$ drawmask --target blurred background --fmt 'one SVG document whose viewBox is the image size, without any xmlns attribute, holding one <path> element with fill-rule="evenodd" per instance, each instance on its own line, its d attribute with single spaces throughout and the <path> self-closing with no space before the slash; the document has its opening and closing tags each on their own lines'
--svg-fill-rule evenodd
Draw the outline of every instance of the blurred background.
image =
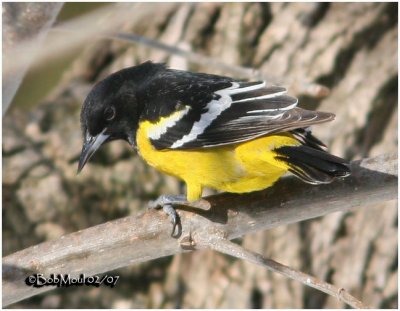
<svg viewBox="0 0 400 311">
<path fill-rule="evenodd" d="M 398 3 L 145 3 L 103 4 L 67 3 L 62 8 L 53 26 L 38 46 L 22 84 L 3 118 L 3 249 L 3 256 L 50 239 L 135 213 L 146 207 L 147 202 L 161 194 L 178 194 L 185 190 L 175 178 L 162 175 L 147 165 L 123 142 L 115 142 L 100 149 L 81 174 L 76 176 L 77 162 L 81 149 L 81 135 L 79 117 L 81 105 L 93 84 L 114 71 L 146 61 L 165 62 L 173 68 L 228 75 L 238 78 L 250 78 L 236 66 L 255 69 L 271 83 L 281 83 L 289 88 L 289 93 L 298 97 L 300 107 L 323 110 L 336 113 L 336 121 L 313 128 L 316 136 L 326 142 L 331 152 L 351 160 L 397 151 L 398 54 Z M 112 271 L 121 276 L 116 287 L 58 289 L 14 304 L 12 308 L 343 308 L 338 300 L 257 266 L 210 251 L 202 251 L 164 258 Z M 398 308 L 398 279 L 397 202 L 388 202 L 249 235 L 237 241 L 249 249 L 344 288 L 366 304 L 376 308 Z M 139 42 L 137 36 L 153 39 L 168 45 L 203 55 L 233 67 L 224 67 L 188 59 Z M 25 4 L 7 3 L 3 7 L 3 39 L 17 25 Z M 7 66 L 18 68 L 22 59 L 18 55 L 7 59 Z M 115 39 L 115 32 L 136 35 L 134 41 Z M 3 70 L 3 81 L 10 73 Z M 3 40 L 3 64 L 6 47 Z"/>
</svg>

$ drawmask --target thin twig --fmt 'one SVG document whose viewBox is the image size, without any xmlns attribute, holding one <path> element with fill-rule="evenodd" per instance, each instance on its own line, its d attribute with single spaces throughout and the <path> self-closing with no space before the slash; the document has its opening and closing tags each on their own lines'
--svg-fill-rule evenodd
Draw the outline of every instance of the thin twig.
<svg viewBox="0 0 400 311">
<path fill-rule="evenodd" d="M 296 84 L 300 93 L 308 95 L 312 97 L 320 98 L 328 96 L 330 92 L 329 88 L 323 85 L 310 81 L 299 81 L 291 80 L 288 78 L 269 76 L 259 70 L 252 68 L 236 65 L 228 64 L 218 59 L 210 57 L 197 53 L 185 50 L 176 46 L 169 45 L 159 41 L 131 33 L 118 33 L 107 36 L 111 39 L 117 39 L 146 46 L 153 48 L 162 50 L 170 54 L 182 57 L 192 63 L 199 65 L 207 66 L 214 69 L 220 70 L 237 78 L 250 79 L 260 79 L 265 81 L 269 84 L 282 85 L 284 84 L 289 85 Z"/>
<path fill-rule="evenodd" d="M 247 250 L 241 246 L 226 239 L 215 236 L 207 239 L 203 242 L 202 242 L 195 239 L 196 244 L 206 247 L 210 247 L 212 249 L 239 259 L 243 259 L 264 267 L 270 270 L 281 274 L 287 277 L 300 282 L 308 286 L 316 289 L 334 297 L 354 308 L 362 309 L 366 308 L 363 303 L 348 293 L 345 289 L 337 287 L 307 274 L 277 262 L 271 259 L 268 259 L 257 253 Z"/>
<path fill-rule="evenodd" d="M 176 46 L 169 45 L 159 41 L 131 33 L 118 33 L 113 35 L 107 36 L 111 39 L 117 39 L 128 42 L 147 46 L 153 48 L 162 50 L 170 54 L 180 56 L 184 58 L 193 63 L 200 65 L 206 65 L 211 67 L 217 69 L 224 71 L 236 76 L 249 79 L 265 79 L 271 83 L 272 78 L 266 77 L 262 75 L 260 71 L 250 68 L 241 66 L 233 65 L 228 64 L 220 60 L 197 53 L 185 50 Z"/>
<path fill-rule="evenodd" d="M 206 198 L 211 204 L 211 209 L 206 211 L 186 207 L 179 210 L 183 232 L 179 239 L 170 238 L 171 224 L 167 216 L 160 212 L 152 210 L 138 215 L 123 218 L 64 236 L 58 239 L 33 246 L 3 258 L 3 307 L 7 305 L 52 289 L 55 287 L 34 288 L 26 286 L 24 281 L 26 277 L 34 273 L 55 274 L 69 274 L 74 277 L 84 273 L 88 276 L 102 273 L 132 264 L 175 254 L 194 249 L 190 237 L 212 238 L 216 232 L 223 232 L 223 237 L 229 240 L 257 231 L 297 222 L 339 211 L 346 211 L 352 208 L 397 199 L 397 154 L 390 154 L 351 163 L 352 175 L 344 180 L 339 180 L 329 185 L 311 186 L 293 178 L 284 178 L 270 188 L 264 191 L 243 195 L 222 194 Z"/>
</svg>

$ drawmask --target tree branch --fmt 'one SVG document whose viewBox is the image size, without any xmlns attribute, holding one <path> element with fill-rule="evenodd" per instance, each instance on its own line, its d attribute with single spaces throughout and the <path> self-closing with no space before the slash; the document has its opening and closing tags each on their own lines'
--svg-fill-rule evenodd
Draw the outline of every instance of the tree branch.
<svg viewBox="0 0 400 311">
<path fill-rule="evenodd" d="M 348 293 L 345 289 L 336 287 L 328 283 L 318 279 L 312 276 L 279 263 L 271 259 L 266 258 L 259 254 L 245 249 L 245 248 L 226 239 L 217 237 L 211 240 L 207 239 L 204 245 L 222 253 L 235 257 L 235 258 L 247 260 L 253 263 L 264 267 L 270 270 L 281 274 L 294 280 L 302 282 L 304 285 L 312 287 L 336 298 L 344 302 L 354 308 L 366 308 L 360 301 Z"/>
<path fill-rule="evenodd" d="M 53 287 L 34 288 L 26 286 L 24 281 L 27 276 L 35 273 L 52 274 L 69 274 L 74 277 L 84 272 L 87 276 L 109 271 L 135 263 L 154 259 L 196 249 L 196 240 L 204 241 L 210 236 L 210 241 L 217 235 L 223 234 L 223 238 L 230 240 L 258 230 L 263 230 L 320 216 L 339 211 L 346 211 L 352 208 L 397 199 L 397 154 L 391 154 L 352 163 L 352 175 L 344 180 L 339 180 L 329 185 L 311 186 L 291 177 L 283 178 L 272 187 L 263 191 L 242 195 L 224 194 L 208 197 L 212 207 L 207 211 L 184 207 L 179 210 L 182 226 L 182 234 L 177 240 L 170 237 L 171 225 L 166 215 L 158 211 L 148 210 L 140 215 L 126 217 L 67 235 L 53 241 L 49 241 L 23 250 L 3 258 L 3 307 L 7 305 L 52 289 Z"/>
<path fill-rule="evenodd" d="M 3 87 L 2 106 L 2 117 L 5 114 L 16 92 L 19 87 L 28 68 L 31 60 L 37 49 L 51 27 L 64 3 L 60 2 L 58 3 L 4 3 L 3 6 Z M 23 52 L 26 57 L 22 58 L 18 64 L 18 70 L 10 70 L 10 64 L 14 63 L 16 57 L 18 58 Z M 27 54 L 23 49 L 19 48 L 26 40 L 30 40 L 31 48 Z M 9 74 L 4 74 L 5 71 Z"/>
</svg>

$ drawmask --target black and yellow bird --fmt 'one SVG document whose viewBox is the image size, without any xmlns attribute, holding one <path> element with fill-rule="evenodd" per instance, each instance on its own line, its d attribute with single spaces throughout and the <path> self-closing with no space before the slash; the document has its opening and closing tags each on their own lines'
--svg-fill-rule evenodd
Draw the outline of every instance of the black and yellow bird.
<svg viewBox="0 0 400 311">
<path fill-rule="evenodd" d="M 308 126 L 333 120 L 334 114 L 325 112 L 309 111 L 297 107 L 297 99 L 286 95 L 286 88 L 278 86 L 269 86 L 263 81 L 250 82 L 238 81 L 228 77 L 169 69 L 163 64 L 147 62 L 140 65 L 122 70 L 112 74 L 95 85 L 83 104 L 81 118 L 84 142 L 78 168 L 79 172 L 99 147 L 106 142 L 120 139 L 125 140 L 136 149 L 145 161 L 160 171 L 183 180 L 187 187 L 186 200 L 191 201 L 201 199 L 203 186 L 234 193 L 245 193 L 264 189 L 271 186 L 285 173 L 290 172 L 309 184 L 320 184 L 329 183 L 337 177 L 344 177 L 350 174 L 348 162 L 326 152 L 323 143 L 313 136 Z M 178 218 L 172 204 L 186 198 L 164 196 L 155 202 L 171 216 L 175 228 Z"/>
</svg>

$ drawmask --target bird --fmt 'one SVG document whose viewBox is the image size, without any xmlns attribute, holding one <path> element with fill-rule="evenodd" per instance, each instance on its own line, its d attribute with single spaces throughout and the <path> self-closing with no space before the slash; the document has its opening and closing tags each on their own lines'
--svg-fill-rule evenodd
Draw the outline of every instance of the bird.
<svg viewBox="0 0 400 311">
<path fill-rule="evenodd" d="M 334 120 L 335 115 L 329 112 L 311 111 L 297 107 L 298 99 L 288 95 L 285 87 L 268 84 L 264 81 L 252 81 L 236 79 L 231 77 L 172 69 L 161 63 L 147 62 L 115 72 L 93 86 L 82 106 L 80 119 L 83 136 L 83 144 L 78 165 L 78 174 L 101 145 L 116 140 L 125 140 L 150 165 L 163 173 L 177 177 L 186 184 L 186 196 L 163 195 L 148 204 L 153 208 L 162 208 L 169 216 L 173 225 L 172 236 L 180 219 L 174 207 L 178 204 L 191 204 L 202 199 L 202 191 L 206 187 L 225 192 L 241 194 L 265 189 L 272 186 L 279 178 L 289 173 L 310 184 L 326 184 L 351 174 L 348 161 L 328 153 L 325 145 L 311 133 L 310 126 Z"/>
</svg>

